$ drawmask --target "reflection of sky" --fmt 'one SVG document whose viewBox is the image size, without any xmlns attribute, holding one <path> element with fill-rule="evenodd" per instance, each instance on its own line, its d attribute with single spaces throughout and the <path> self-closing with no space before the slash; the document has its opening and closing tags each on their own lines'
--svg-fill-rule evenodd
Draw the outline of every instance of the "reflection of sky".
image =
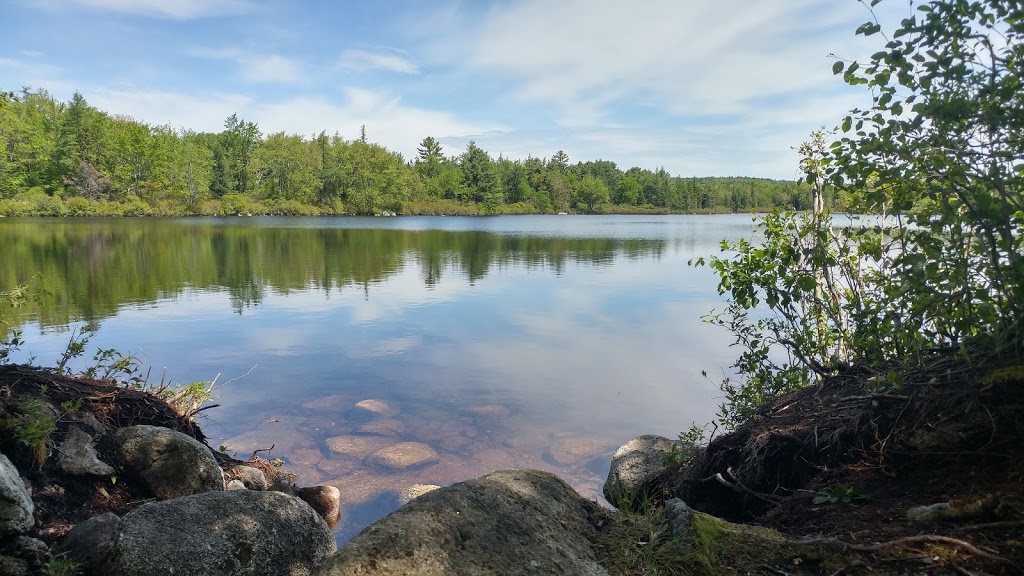
<svg viewBox="0 0 1024 576">
<path fill-rule="evenodd" d="M 719 302 L 711 272 L 686 266 L 688 258 L 716 253 L 719 239 L 750 234 L 749 216 L 730 217 L 606 218 L 361 219 L 352 222 L 413 228 L 425 226 L 551 235 L 645 237 L 668 240 L 668 248 L 658 257 L 627 258 L 619 254 L 610 264 L 570 263 L 557 273 L 551 268 L 521 265 L 492 266 L 487 276 L 471 285 L 464 275 L 448 272 L 437 285 L 426 287 L 422 267 L 411 257 L 393 276 L 370 286 L 268 292 L 259 305 L 234 311 L 223 292 L 190 292 L 154 304 L 124 308 L 116 317 L 106 320 L 90 345 L 145 352 L 156 372 L 165 367 L 175 380 L 209 379 L 221 372 L 223 380 L 259 365 L 247 378 L 222 390 L 220 424 L 230 429 L 244 429 L 244 412 L 261 405 L 262 412 L 290 402 L 300 403 L 348 386 L 432 400 L 485 395 L 522 406 L 530 417 L 562 419 L 567 430 L 602 431 L 622 437 L 647 431 L 671 435 L 695 421 L 707 421 L 715 414 L 715 389 L 699 375 L 702 369 L 717 375 L 732 361 L 728 333 L 700 322 L 700 317 Z M 29 347 L 43 360 L 58 356 L 67 334 L 40 335 L 28 327 Z M 321 221 L 267 219 L 260 224 L 279 226 L 290 221 L 303 226 Z"/>
</svg>

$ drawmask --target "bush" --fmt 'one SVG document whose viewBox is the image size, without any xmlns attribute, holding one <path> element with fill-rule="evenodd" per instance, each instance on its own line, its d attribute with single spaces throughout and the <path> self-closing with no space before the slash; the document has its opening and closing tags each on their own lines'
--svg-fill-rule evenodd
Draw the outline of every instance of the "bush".
<svg viewBox="0 0 1024 576">
<path fill-rule="evenodd" d="M 67 216 L 76 217 L 86 217 L 95 215 L 96 211 L 95 203 L 81 197 L 73 197 L 65 201 L 65 212 Z"/>
</svg>

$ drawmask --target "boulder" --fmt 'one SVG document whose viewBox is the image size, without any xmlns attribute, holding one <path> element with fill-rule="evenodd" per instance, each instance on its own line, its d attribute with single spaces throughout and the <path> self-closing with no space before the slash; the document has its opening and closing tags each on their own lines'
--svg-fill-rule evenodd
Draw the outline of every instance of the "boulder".
<svg viewBox="0 0 1024 576">
<path fill-rule="evenodd" d="M 406 504 L 414 499 L 441 488 L 442 487 L 435 485 L 415 484 L 399 492 L 399 502 L 401 506 Z"/>
<path fill-rule="evenodd" d="M 309 504 L 326 522 L 329 528 L 334 529 L 340 520 L 341 508 L 341 494 L 339 489 L 333 486 L 312 486 L 310 487 L 299 487 L 294 490 L 294 495 Z"/>
<path fill-rule="evenodd" d="M 240 480 L 236 479 L 232 479 L 225 484 L 225 489 L 231 491 L 242 490 L 246 490 L 247 488 L 244 483 Z"/>
<path fill-rule="evenodd" d="M 155 574 L 173 574 L 177 576 L 276 575 L 305 576 L 335 549 L 335 540 L 323 519 L 302 500 L 279 492 L 242 490 L 209 492 L 146 504 L 125 515 L 113 533 L 107 569 L 110 576 L 139 576 Z"/>
<path fill-rule="evenodd" d="M 419 467 L 438 462 L 438 454 L 430 446 L 415 442 L 403 442 L 379 450 L 367 458 L 367 463 L 393 471 L 405 470 Z"/>
<path fill-rule="evenodd" d="M 70 426 L 58 450 L 58 464 L 66 473 L 74 475 L 87 475 L 110 476 L 116 472 L 113 468 L 99 459 L 92 436 L 75 426 Z"/>
<path fill-rule="evenodd" d="M 130 474 L 136 477 L 159 499 L 168 499 L 198 493 L 224 490 L 225 486 L 222 472 L 209 448 L 193 438 L 182 433 L 166 428 L 144 425 L 139 425 L 119 429 L 114 437 L 117 454 Z"/>
<path fill-rule="evenodd" d="M 542 574 L 607 575 L 596 559 L 590 543 L 597 533 L 589 520 L 601 513 L 595 503 L 585 501 L 563 481 L 550 473 L 528 470 L 505 470 L 491 473 L 481 478 L 455 484 L 423 495 L 367 528 L 329 558 L 316 572 L 317 576 L 368 575 L 482 575 L 486 574 L 525 575 Z"/>
<path fill-rule="evenodd" d="M 5 455 L 0 454 L 0 535 L 24 533 L 31 529 L 34 524 L 34 505 L 22 479 L 17 469 Z"/>
<path fill-rule="evenodd" d="M 668 467 L 663 462 L 664 454 L 679 444 L 667 438 L 655 435 L 644 435 L 633 439 L 623 445 L 613 454 L 607 478 L 603 490 L 604 497 L 615 506 L 626 496 L 643 492 L 650 481 Z"/>
<path fill-rule="evenodd" d="M 66 554 L 68 558 L 81 564 L 84 572 L 88 574 L 105 574 L 107 571 L 104 563 L 111 547 L 113 535 L 120 521 L 118 516 L 109 512 L 78 523 L 68 534 L 55 552 Z"/>
</svg>

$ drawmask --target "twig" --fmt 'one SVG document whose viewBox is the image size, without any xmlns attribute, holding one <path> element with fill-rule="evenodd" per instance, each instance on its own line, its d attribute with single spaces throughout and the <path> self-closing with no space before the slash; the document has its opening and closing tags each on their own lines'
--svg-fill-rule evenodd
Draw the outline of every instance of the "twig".
<svg viewBox="0 0 1024 576">
<path fill-rule="evenodd" d="M 258 453 L 266 451 L 267 452 L 271 451 L 275 448 L 276 444 L 272 444 L 269 448 L 262 448 L 255 450 L 250 458 L 250 460 L 252 460 L 256 458 Z"/>
<path fill-rule="evenodd" d="M 235 381 L 245 377 L 249 375 L 257 366 L 258 368 L 258 363 L 256 363 L 245 373 L 241 375 L 231 379 L 218 386 L 216 384 L 217 379 L 221 376 L 219 372 L 211 383 L 210 391 L 212 392 L 229 384 Z"/>
<path fill-rule="evenodd" d="M 1001 521 L 995 522 L 956 527 L 953 531 L 956 532 L 965 532 L 991 530 L 996 530 L 1010 528 L 1024 528 L 1024 521 Z"/>
<path fill-rule="evenodd" d="M 746 487 L 733 475 L 731 467 L 726 471 L 733 479 L 733 483 L 725 479 L 721 473 L 717 473 L 709 477 L 697 480 L 699 482 L 704 483 L 713 481 L 717 482 L 736 493 L 751 495 L 768 503 L 774 505 L 778 505 L 778 499 L 770 495 L 762 494 L 754 491 Z"/>
</svg>

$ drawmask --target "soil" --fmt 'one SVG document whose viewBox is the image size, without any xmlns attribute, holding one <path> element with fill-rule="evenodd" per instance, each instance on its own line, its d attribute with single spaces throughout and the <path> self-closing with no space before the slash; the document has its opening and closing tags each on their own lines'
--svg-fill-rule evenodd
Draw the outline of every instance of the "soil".
<svg viewBox="0 0 1024 576">
<path fill-rule="evenodd" d="M 0 365 L 0 452 L 9 457 L 30 484 L 37 522 L 33 531 L 28 534 L 52 545 L 60 541 L 76 523 L 106 512 L 112 512 L 120 516 L 153 498 L 131 478 L 69 475 L 59 467 L 57 449 L 69 426 L 77 426 L 97 436 L 97 450 L 100 460 L 120 469 L 112 440 L 112 432 L 121 427 L 145 424 L 175 429 L 205 443 L 205 438 L 193 419 L 180 415 L 163 399 L 147 391 L 102 381 L 66 376 L 29 366 Z M 224 471 L 241 464 L 261 469 L 269 482 L 285 490 L 293 484 L 294 477 L 256 454 L 243 462 L 213 449 L 213 453 Z M 26 438 L 23 432 L 26 424 L 37 426 L 44 420 L 53 424 L 50 433 Z M 91 429 L 97 422 L 103 432 Z"/>
<path fill-rule="evenodd" d="M 836 539 L 857 548 L 886 551 L 856 570 L 842 573 L 1024 574 L 1024 365 L 1018 360 L 967 366 L 952 356 L 937 356 L 913 370 L 879 372 L 861 369 L 827 379 L 822 385 L 786 395 L 764 406 L 752 420 L 730 433 L 713 439 L 689 464 L 669 470 L 657 479 L 651 491 L 663 498 L 679 497 L 696 509 L 730 520 L 774 529 L 794 539 Z M 908 520 L 909 508 L 947 502 L 963 517 L 925 522 Z M 792 566 L 764 566 L 753 572 L 775 574 L 804 573 Z M 838 502 L 820 501 L 830 493 Z"/>
</svg>

